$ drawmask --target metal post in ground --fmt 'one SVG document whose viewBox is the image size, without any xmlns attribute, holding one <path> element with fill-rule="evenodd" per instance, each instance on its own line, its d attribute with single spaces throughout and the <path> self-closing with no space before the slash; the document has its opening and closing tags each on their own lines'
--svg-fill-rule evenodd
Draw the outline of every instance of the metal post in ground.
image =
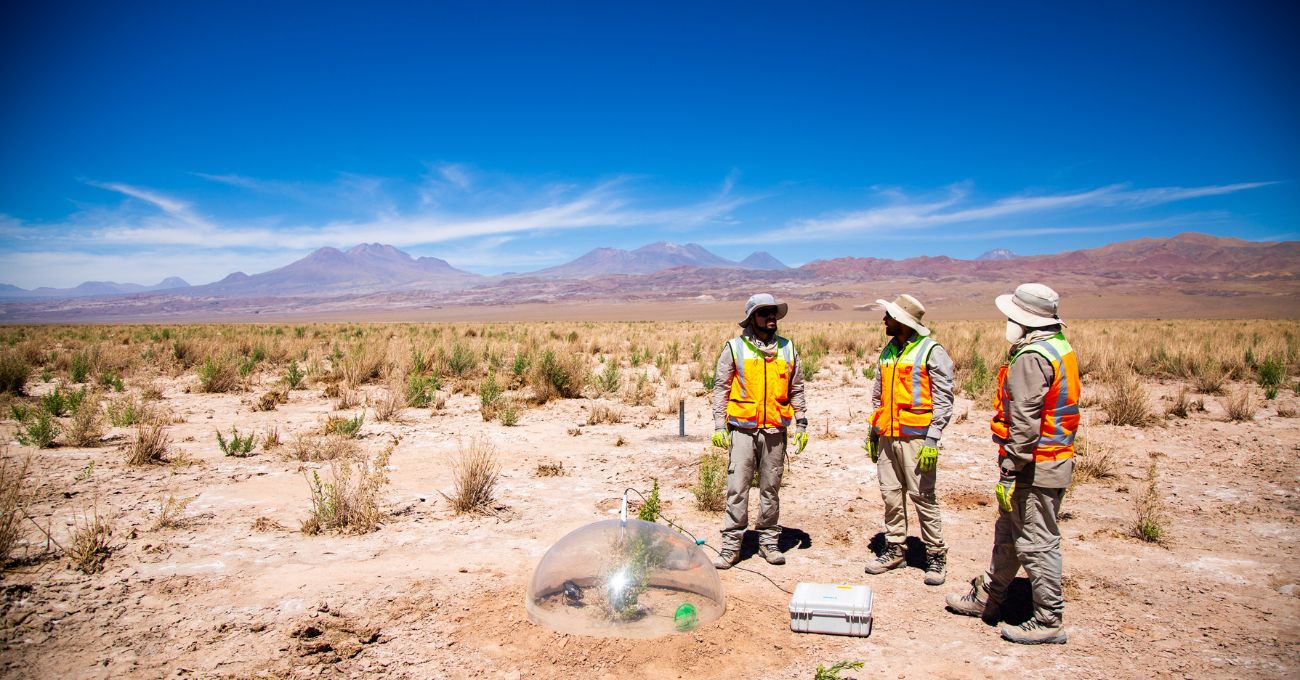
<svg viewBox="0 0 1300 680">
<path fill-rule="evenodd" d="M 685 399 L 681 398 L 678 405 L 679 419 L 679 437 L 685 437 L 685 413 L 684 409 Z"/>
</svg>

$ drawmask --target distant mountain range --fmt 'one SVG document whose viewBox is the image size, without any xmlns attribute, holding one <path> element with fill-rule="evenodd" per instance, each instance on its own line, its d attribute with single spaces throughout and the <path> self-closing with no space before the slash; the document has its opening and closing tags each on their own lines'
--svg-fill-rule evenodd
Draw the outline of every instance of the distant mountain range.
<svg viewBox="0 0 1300 680">
<path fill-rule="evenodd" d="M 631 251 L 614 248 L 597 248 L 568 263 L 522 275 L 546 278 L 565 278 L 584 279 L 610 275 L 631 275 L 648 274 L 679 267 L 738 269 L 777 270 L 788 269 L 785 265 L 766 252 L 755 252 L 740 262 L 729 260 L 716 255 L 699 245 L 692 243 L 683 245 L 662 241 L 640 247 Z"/>
<path fill-rule="evenodd" d="M 1048 255 L 1018 256 L 1006 250 L 993 250 L 973 260 L 926 256 L 895 260 L 867 257 L 844 257 L 816 261 L 790 269 L 768 253 L 756 252 L 738 262 L 719 257 L 697 244 L 654 243 L 632 250 L 597 248 L 568 263 L 529 273 L 485 276 L 461 270 L 436 257 L 413 257 L 387 244 L 362 244 L 345 251 L 324 247 L 284 267 L 253 275 L 237 272 L 209 285 L 191 286 L 179 278 L 169 278 L 152 287 L 92 281 L 70 289 L 0 287 L 0 320 L 74 318 L 87 309 L 107 319 L 119 314 L 149 314 L 151 308 L 182 316 L 200 310 L 248 309 L 261 304 L 265 309 L 382 307 L 394 299 L 413 306 L 498 305 L 576 300 L 720 299 L 754 289 L 783 286 L 788 290 L 809 290 L 808 295 L 840 295 L 815 291 L 815 287 L 906 280 L 935 284 L 1069 279 L 1105 286 L 1161 281 L 1176 284 L 1199 295 L 1240 296 L 1243 286 L 1271 290 L 1266 282 L 1300 282 L 1300 242 L 1254 242 L 1189 233 L 1169 238 L 1146 238 L 1090 249 Z"/>
<path fill-rule="evenodd" d="M 128 283 L 89 281 L 72 288 L 59 288 L 41 287 L 31 291 L 7 284 L 0 284 L 0 299 L 76 298 L 115 295 L 189 288 L 190 284 L 178 277 L 168 277 L 157 284 L 150 286 Z"/>
</svg>

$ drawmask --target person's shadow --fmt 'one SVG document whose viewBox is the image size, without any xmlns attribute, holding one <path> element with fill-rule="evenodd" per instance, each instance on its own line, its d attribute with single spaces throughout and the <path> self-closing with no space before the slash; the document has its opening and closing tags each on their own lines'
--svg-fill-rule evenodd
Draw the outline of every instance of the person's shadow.
<svg viewBox="0 0 1300 680">
<path fill-rule="evenodd" d="M 812 545 L 811 536 L 806 532 L 797 528 L 783 527 L 777 541 L 779 550 L 784 553 L 794 549 L 809 549 Z M 743 534 L 740 553 L 741 559 L 746 559 L 757 554 L 759 545 L 759 535 L 757 531 L 748 530 Z"/>
<path fill-rule="evenodd" d="M 1033 617 L 1032 588 L 1028 577 L 1016 577 L 1009 587 L 1001 609 L 1001 621 L 1017 626 Z M 905 542 L 905 566 L 925 570 L 927 563 L 926 550 L 924 544 L 918 537 L 908 536 Z M 884 532 L 876 533 L 868 544 L 872 554 L 867 559 L 873 559 L 885 549 L 887 542 Z M 961 589 L 969 589 L 969 579 L 959 582 Z M 952 584 L 954 575 L 950 570 L 947 583 Z M 986 621 L 991 626 L 998 622 Z M 970 574 L 971 579 L 979 574 Z"/>
</svg>

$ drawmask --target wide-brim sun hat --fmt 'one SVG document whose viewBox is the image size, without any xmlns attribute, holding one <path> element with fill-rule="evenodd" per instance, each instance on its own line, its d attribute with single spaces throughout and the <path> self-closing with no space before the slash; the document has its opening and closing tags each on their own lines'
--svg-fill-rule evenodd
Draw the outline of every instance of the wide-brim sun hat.
<svg viewBox="0 0 1300 680">
<path fill-rule="evenodd" d="M 1034 328 L 1057 325 L 1065 325 L 1058 313 L 1059 295 L 1048 286 L 1036 283 L 1029 283 L 1018 286 L 1013 293 L 998 296 L 995 300 L 996 306 L 1007 318 L 1025 327 Z"/>
<path fill-rule="evenodd" d="M 881 299 L 876 299 L 876 305 L 885 311 L 890 317 L 914 330 L 921 336 L 927 336 L 932 332 L 920 321 L 925 313 L 925 308 L 916 298 L 907 294 L 901 294 L 892 302 Z"/>
<path fill-rule="evenodd" d="M 778 303 L 772 294 L 763 293 L 753 295 L 747 300 L 744 311 L 745 315 L 744 319 L 738 323 L 741 327 L 746 326 L 750 321 L 755 311 L 760 308 L 769 307 L 775 307 L 777 310 L 777 319 L 779 320 L 785 317 L 788 312 L 788 303 Z"/>
</svg>

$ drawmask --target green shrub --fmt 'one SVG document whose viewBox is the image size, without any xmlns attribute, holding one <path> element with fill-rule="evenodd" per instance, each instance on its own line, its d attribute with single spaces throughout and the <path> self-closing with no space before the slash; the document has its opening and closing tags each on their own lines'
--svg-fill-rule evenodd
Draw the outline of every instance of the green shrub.
<svg viewBox="0 0 1300 680">
<path fill-rule="evenodd" d="M 534 367 L 530 376 L 530 382 L 538 401 L 544 403 L 554 398 L 574 398 L 579 396 L 583 381 L 586 375 L 584 364 L 581 357 L 573 355 L 558 356 L 553 350 L 547 349 Z"/>
<path fill-rule="evenodd" d="M 119 393 L 124 391 L 125 387 L 124 383 L 121 378 L 114 373 L 110 371 L 99 374 L 98 382 L 100 386 L 111 389 L 115 392 Z"/>
<path fill-rule="evenodd" d="M 856 670 L 864 667 L 864 662 L 860 661 L 849 661 L 845 660 L 836 663 L 827 668 L 819 664 L 815 672 L 814 680 L 840 680 L 840 672 L 847 670 Z"/>
<path fill-rule="evenodd" d="M 52 416 L 59 417 L 66 415 L 69 410 L 69 392 L 62 391 L 61 387 L 56 386 L 54 390 L 39 398 L 39 402 L 41 409 Z"/>
<path fill-rule="evenodd" d="M 287 370 L 285 379 L 289 389 L 296 389 L 301 386 L 305 377 L 305 373 L 300 368 L 296 360 L 291 362 Z"/>
<path fill-rule="evenodd" d="M 875 375 L 875 366 L 869 364 L 864 366 L 862 370 L 862 374 L 865 378 L 870 379 L 874 379 Z"/>
<path fill-rule="evenodd" d="M 1269 357 L 1259 364 L 1257 369 L 1258 381 L 1259 385 L 1266 388 L 1271 387 L 1277 388 L 1281 385 L 1284 377 L 1284 367 L 1281 361 L 1275 358 Z"/>
<path fill-rule="evenodd" d="M 15 435 L 20 444 L 37 448 L 46 448 L 51 446 L 60 433 L 61 429 L 50 413 L 43 409 L 36 411 L 34 415 L 21 424 Z"/>
<path fill-rule="evenodd" d="M 692 493 L 696 500 L 697 509 L 710 512 L 718 512 L 724 509 L 727 472 L 727 460 L 723 454 L 711 451 L 707 451 L 700 456 L 698 471 L 698 482 L 692 489 Z"/>
<path fill-rule="evenodd" d="M 799 361 L 804 380 L 813 380 L 821 368 L 822 356 L 813 351 L 799 356 Z"/>
<path fill-rule="evenodd" d="M 976 353 L 971 360 L 970 365 L 966 371 L 966 376 L 961 384 L 962 392 L 972 399 L 984 394 L 992 385 L 992 376 L 983 357 Z"/>
<path fill-rule="evenodd" d="M 408 376 L 405 391 L 406 404 L 411 407 L 420 408 L 429 406 L 432 401 L 434 394 L 440 386 L 437 375 L 424 376 L 413 373 Z"/>
<path fill-rule="evenodd" d="M 713 391 L 716 385 L 716 375 L 715 368 L 711 366 L 706 367 L 702 367 L 700 373 L 702 385 L 706 391 Z"/>
<path fill-rule="evenodd" d="M 654 479 L 652 489 L 649 495 L 644 502 L 638 512 L 638 519 L 648 522 L 655 522 L 660 512 L 660 488 L 657 479 Z"/>
<path fill-rule="evenodd" d="M 216 435 L 219 447 L 222 451 L 224 455 L 234 457 L 246 457 L 250 455 L 255 445 L 256 439 L 256 433 L 251 433 L 242 437 L 238 432 L 236 427 L 232 426 L 232 432 L 231 437 L 228 441 L 218 429 Z"/>
<path fill-rule="evenodd" d="M 109 421 L 113 425 L 119 427 L 126 427 L 137 424 L 141 420 L 140 416 L 142 409 L 134 396 L 125 396 L 109 403 L 108 410 Z"/>
<path fill-rule="evenodd" d="M 620 388 L 622 383 L 621 372 L 616 361 L 612 357 L 605 362 L 603 370 L 598 373 L 593 374 L 593 384 L 600 394 L 609 394 L 617 392 Z"/>
<path fill-rule="evenodd" d="M 78 384 L 85 383 L 90 373 L 90 362 L 88 357 L 83 353 L 75 353 L 71 360 L 69 371 L 71 381 Z"/>
<path fill-rule="evenodd" d="M 512 427 L 518 424 L 519 418 L 519 414 L 518 407 L 513 403 L 509 403 L 499 408 L 497 413 L 497 417 L 499 421 L 503 426 Z"/>
<path fill-rule="evenodd" d="M 512 365 L 512 374 L 517 377 L 523 377 L 527 372 L 531 364 L 531 356 L 526 352 L 521 351 L 515 355 Z"/>
<path fill-rule="evenodd" d="M 336 433 L 348 438 L 355 438 L 359 432 L 364 420 L 364 410 L 351 419 L 337 417 L 332 417 L 327 420 L 325 426 L 325 434 L 334 434 Z"/>
<path fill-rule="evenodd" d="M 487 377 L 482 381 L 479 388 L 480 404 L 480 410 L 482 417 L 485 421 L 490 420 L 495 416 L 498 402 L 502 394 L 502 390 L 495 378 L 494 374 L 489 373 Z"/>
<path fill-rule="evenodd" d="M 457 342 L 453 347 L 451 353 L 447 356 L 446 363 L 449 374 L 456 377 L 463 377 L 471 374 L 476 367 L 477 361 L 473 351 L 469 348 Z"/>
</svg>

